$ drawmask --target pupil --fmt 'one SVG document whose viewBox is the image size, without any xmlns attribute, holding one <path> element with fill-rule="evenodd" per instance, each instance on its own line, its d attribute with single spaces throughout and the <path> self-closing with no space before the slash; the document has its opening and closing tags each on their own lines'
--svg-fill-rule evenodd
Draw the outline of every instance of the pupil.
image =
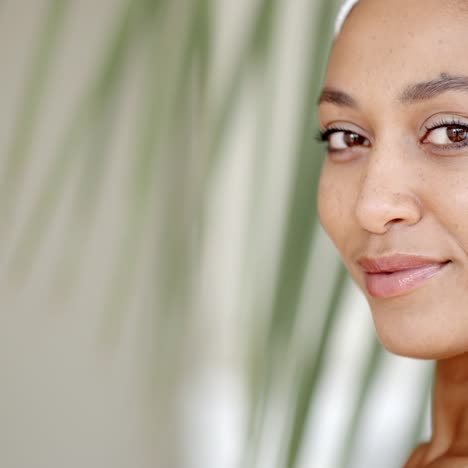
<svg viewBox="0 0 468 468">
<path fill-rule="evenodd" d="M 355 133 L 345 133 L 345 142 L 347 146 L 352 146 L 362 144 L 362 142 L 363 138 L 359 135 Z"/>
<path fill-rule="evenodd" d="M 447 127 L 447 135 L 451 142 L 460 142 L 466 140 L 468 136 L 467 133 L 467 129 L 465 129 L 461 127 L 460 127 L 451 126 Z"/>
</svg>

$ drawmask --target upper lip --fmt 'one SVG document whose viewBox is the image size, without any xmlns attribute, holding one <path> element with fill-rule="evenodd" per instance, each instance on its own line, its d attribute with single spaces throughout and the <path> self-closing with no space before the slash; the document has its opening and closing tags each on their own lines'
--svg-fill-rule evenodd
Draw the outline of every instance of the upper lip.
<svg viewBox="0 0 468 468">
<path fill-rule="evenodd" d="M 412 269 L 429 265 L 433 265 L 446 263 L 450 260 L 442 260 L 420 255 L 400 254 L 395 254 L 391 255 L 378 257 L 361 257 L 356 261 L 364 270 L 367 273 L 389 273 L 403 270 Z"/>
</svg>

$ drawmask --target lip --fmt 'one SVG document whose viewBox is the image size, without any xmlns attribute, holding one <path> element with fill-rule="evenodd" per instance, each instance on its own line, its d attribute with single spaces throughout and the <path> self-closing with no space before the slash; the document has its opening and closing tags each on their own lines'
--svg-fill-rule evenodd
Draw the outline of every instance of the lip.
<svg viewBox="0 0 468 468">
<path fill-rule="evenodd" d="M 442 260 L 425 256 L 402 254 L 396 254 L 394 255 L 374 258 L 368 257 L 361 257 L 356 261 L 364 271 L 367 291 L 371 296 L 379 298 L 388 298 L 398 296 L 408 292 L 427 282 L 431 278 L 439 273 L 451 262 L 446 259 Z"/>
</svg>

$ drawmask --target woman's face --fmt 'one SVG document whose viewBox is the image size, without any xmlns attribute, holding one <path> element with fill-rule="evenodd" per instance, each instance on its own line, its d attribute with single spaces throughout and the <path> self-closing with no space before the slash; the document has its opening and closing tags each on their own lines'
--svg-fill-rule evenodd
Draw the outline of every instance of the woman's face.
<svg viewBox="0 0 468 468">
<path fill-rule="evenodd" d="M 319 109 L 320 125 L 329 148 L 322 170 L 319 191 L 319 211 L 321 223 L 337 247 L 351 275 L 368 299 L 380 340 L 390 351 L 407 356 L 440 359 L 468 351 L 468 2 L 449 0 L 361 0 L 347 20 L 332 50 Z"/>
</svg>

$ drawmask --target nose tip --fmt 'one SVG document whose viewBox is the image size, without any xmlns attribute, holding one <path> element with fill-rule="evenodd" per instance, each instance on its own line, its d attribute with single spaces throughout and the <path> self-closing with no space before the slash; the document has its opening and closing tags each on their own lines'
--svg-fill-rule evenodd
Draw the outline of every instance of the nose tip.
<svg viewBox="0 0 468 468">
<path fill-rule="evenodd" d="M 415 224 L 422 218 L 422 208 L 418 198 L 409 192 L 393 191 L 382 186 L 378 187 L 371 187 L 367 185 L 361 191 L 355 210 L 356 218 L 363 229 L 376 234 L 383 234 L 389 230 L 394 224 L 411 226 Z"/>
</svg>

